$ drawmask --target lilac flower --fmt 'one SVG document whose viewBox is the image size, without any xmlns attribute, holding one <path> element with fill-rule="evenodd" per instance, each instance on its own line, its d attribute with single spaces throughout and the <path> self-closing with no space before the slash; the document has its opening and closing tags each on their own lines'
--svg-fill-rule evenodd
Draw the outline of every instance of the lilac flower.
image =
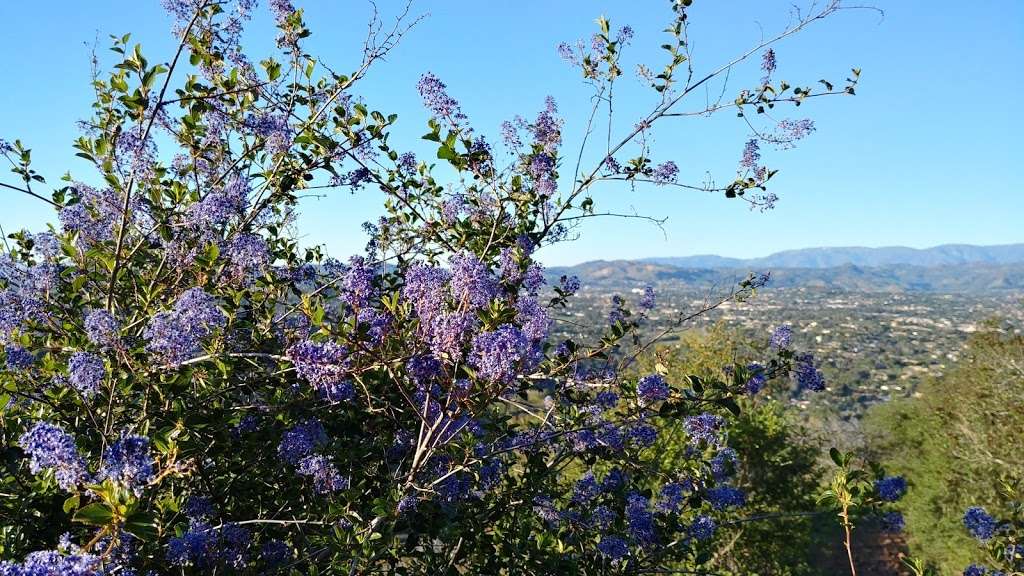
<svg viewBox="0 0 1024 576">
<path fill-rule="evenodd" d="M 310 455 L 299 460 L 297 472 L 301 475 L 312 477 L 315 491 L 322 494 L 348 489 L 349 485 L 349 479 L 341 475 L 331 461 L 322 455 Z"/>
<path fill-rule="evenodd" d="M 445 292 L 445 287 L 450 277 L 447 271 L 439 268 L 420 264 L 415 264 L 407 270 L 405 277 L 405 284 L 402 290 L 402 296 L 413 304 L 414 309 L 421 320 L 431 318 L 439 314 L 444 304 Z"/>
<path fill-rule="evenodd" d="M 246 122 L 247 128 L 258 137 L 263 139 L 265 150 L 272 156 L 285 152 L 292 146 L 293 133 L 286 114 L 275 114 L 266 112 L 248 116 Z"/>
<path fill-rule="evenodd" d="M 561 128 L 563 124 L 562 119 L 557 116 L 557 106 L 553 97 L 549 96 L 545 100 L 545 109 L 539 113 L 533 124 L 529 127 L 534 139 L 534 143 L 539 146 L 548 154 L 554 154 L 561 143 Z"/>
<path fill-rule="evenodd" d="M 711 517 L 704 515 L 699 515 L 694 520 L 690 526 L 689 531 L 692 537 L 699 541 L 706 541 L 712 538 L 717 528 L 717 524 Z"/>
<path fill-rule="evenodd" d="M 580 288 L 580 279 L 576 276 L 566 276 L 564 275 L 560 277 L 560 288 L 565 295 L 570 296 L 576 293 Z"/>
<path fill-rule="evenodd" d="M 664 377 L 659 374 L 653 374 L 642 377 L 638 382 L 637 391 L 642 404 L 649 404 L 667 399 L 670 391 L 669 387 Z"/>
<path fill-rule="evenodd" d="M 359 308 L 367 305 L 375 290 L 373 282 L 374 278 L 374 272 L 363 257 L 353 256 L 350 260 L 344 275 L 343 282 L 346 300 L 351 306 Z"/>
<path fill-rule="evenodd" d="M 94 354 L 86 352 L 76 352 L 69 358 L 69 382 L 84 398 L 91 398 L 97 391 L 106 374 L 106 370 L 102 359 Z"/>
<path fill-rule="evenodd" d="M 758 163 L 760 159 L 759 142 L 755 139 L 749 139 L 745 145 L 742 157 L 740 163 L 740 167 L 750 170 L 754 170 L 758 167 Z"/>
<path fill-rule="evenodd" d="M 417 87 L 425 106 L 437 117 L 447 122 L 450 127 L 455 127 L 467 118 L 462 112 L 458 102 L 447 94 L 445 84 L 432 73 L 427 72 L 419 80 Z"/>
<path fill-rule="evenodd" d="M 536 298 L 529 296 L 521 296 L 516 304 L 517 313 L 516 320 L 522 327 L 523 333 L 529 338 L 534 341 L 540 341 L 547 337 L 551 321 L 546 309 L 540 304 Z"/>
<path fill-rule="evenodd" d="M 675 182 L 678 176 L 679 170 L 677 165 L 671 161 L 667 161 L 655 167 L 651 176 L 653 181 L 658 184 L 663 185 Z"/>
<path fill-rule="evenodd" d="M 33 427 L 19 438 L 18 443 L 30 456 L 30 471 L 35 474 L 45 469 L 52 469 L 59 484 L 64 490 L 73 490 L 77 484 L 86 480 L 87 474 L 85 460 L 78 454 L 74 438 L 61 427 L 45 422 L 36 422 Z"/>
<path fill-rule="evenodd" d="M 744 492 L 734 487 L 724 485 L 707 490 L 707 499 L 715 510 L 724 510 L 730 507 L 743 507 L 746 503 L 746 496 Z"/>
<path fill-rule="evenodd" d="M 102 347 L 117 348 L 120 344 L 120 322 L 111 314 L 105 310 L 101 309 L 96 309 L 87 314 L 84 321 L 84 326 L 86 334 L 90 341 L 97 345 Z"/>
<path fill-rule="evenodd" d="M 248 193 L 248 185 L 244 180 L 236 179 L 222 189 L 211 192 L 188 208 L 188 222 L 199 229 L 209 230 L 223 226 L 232 218 L 238 216 L 245 210 Z"/>
<path fill-rule="evenodd" d="M 874 485 L 875 491 L 879 498 L 884 501 L 893 502 L 897 501 L 906 493 L 907 485 L 906 480 L 899 476 L 890 476 L 875 481 Z"/>
<path fill-rule="evenodd" d="M 276 539 L 270 539 L 261 546 L 260 558 L 267 567 L 272 569 L 277 568 L 282 566 L 292 559 L 292 549 L 283 541 Z"/>
<path fill-rule="evenodd" d="M 451 273 L 450 288 L 453 296 L 457 302 L 466 302 L 476 308 L 483 308 L 489 305 L 492 299 L 497 295 L 499 288 L 497 281 L 491 274 L 487 266 L 474 254 L 467 252 L 460 252 L 451 257 Z"/>
<path fill-rule="evenodd" d="M 901 533 L 905 527 L 905 521 L 903 515 L 897 511 L 892 511 L 883 515 L 881 519 L 883 532 L 894 534 Z"/>
<path fill-rule="evenodd" d="M 191 520 L 198 520 L 210 518 L 214 515 L 214 508 L 212 502 L 207 498 L 202 496 L 192 495 L 187 499 L 183 508 L 184 515 Z"/>
<path fill-rule="evenodd" d="M 283 22 L 295 12 L 295 8 L 290 0 L 269 0 L 269 6 L 276 19 L 279 24 Z"/>
<path fill-rule="evenodd" d="M 220 534 L 213 528 L 203 521 L 193 521 L 190 525 L 188 530 L 179 537 L 173 537 L 168 540 L 166 559 L 170 564 L 182 566 L 189 564 L 202 567 L 210 566 L 216 561 L 220 538 Z"/>
<path fill-rule="evenodd" d="M 789 348 L 792 338 L 792 326 L 785 324 L 777 327 L 772 334 L 769 343 L 771 348 L 777 350 L 785 350 Z"/>
<path fill-rule="evenodd" d="M 747 369 L 750 374 L 750 376 L 745 384 L 745 388 L 748 394 L 754 395 L 763 389 L 767 381 L 767 377 L 764 370 L 764 367 L 757 363 L 752 363 L 748 365 Z"/>
<path fill-rule="evenodd" d="M 816 368 L 814 356 L 810 353 L 800 353 L 795 358 L 795 364 L 793 369 L 799 390 L 807 389 L 814 391 L 820 391 L 825 389 L 825 382 L 824 377 L 821 371 Z"/>
<path fill-rule="evenodd" d="M 201 352 L 201 341 L 226 323 L 226 318 L 217 306 L 215 299 L 200 288 L 193 288 L 184 292 L 178 299 L 173 310 L 159 313 L 152 318 L 142 334 L 148 340 L 147 349 L 172 365 L 177 365 Z"/>
<path fill-rule="evenodd" d="M 398 168 L 404 172 L 411 173 L 415 171 L 417 167 L 417 162 L 416 155 L 411 152 L 407 152 L 400 155 L 397 161 Z"/>
<path fill-rule="evenodd" d="M 985 567 L 977 564 L 972 564 L 966 568 L 963 572 L 963 576 L 987 576 L 985 575 L 991 572 Z"/>
<path fill-rule="evenodd" d="M 767 84 L 767 80 L 776 69 L 776 54 L 772 48 L 768 48 L 762 55 L 762 59 L 761 68 L 766 74 L 765 78 L 762 82 Z"/>
<path fill-rule="evenodd" d="M 639 423 L 629 429 L 629 436 L 639 447 L 648 447 L 654 444 L 657 439 L 658 433 L 658 429 L 652 425 L 644 423 Z"/>
<path fill-rule="evenodd" d="M 601 484 L 602 491 L 607 492 L 613 492 L 624 486 L 627 480 L 626 474 L 619 468 L 613 468 L 604 477 Z"/>
<path fill-rule="evenodd" d="M 330 341 L 324 342 L 315 342 L 308 339 L 291 346 L 287 352 L 288 358 L 293 362 L 300 377 L 306 379 L 315 389 L 319 390 L 327 386 L 344 380 L 348 374 L 348 367 L 347 363 L 348 351 L 345 347 Z"/>
<path fill-rule="evenodd" d="M 617 514 L 605 505 L 598 505 L 591 510 L 590 517 L 591 524 L 600 530 L 604 530 L 611 526 L 617 518 Z"/>
<path fill-rule="evenodd" d="M 803 119 L 797 120 L 785 119 L 777 123 L 776 130 L 776 134 L 771 138 L 784 147 L 788 148 L 793 146 L 793 143 L 806 137 L 816 130 L 813 120 L 809 119 Z"/>
<path fill-rule="evenodd" d="M 434 356 L 458 360 L 463 357 L 463 347 L 468 337 L 479 323 L 476 315 L 468 312 L 444 312 L 430 319 L 426 323 L 421 324 L 421 328 Z"/>
<path fill-rule="evenodd" d="M 523 285 L 527 292 L 535 296 L 537 292 L 546 282 L 544 274 L 544 268 L 540 264 L 534 263 L 527 267 L 523 280 Z"/>
<path fill-rule="evenodd" d="M 657 506 L 658 511 L 666 513 L 677 513 L 684 499 L 686 487 L 679 483 L 671 482 L 666 484 L 661 488 L 660 497 Z"/>
<path fill-rule="evenodd" d="M 598 544 L 597 547 L 601 554 L 613 560 L 618 560 L 623 558 L 628 555 L 629 551 L 627 544 L 621 537 L 612 535 L 605 535 Z"/>
<path fill-rule="evenodd" d="M 639 302 L 639 307 L 646 310 L 651 310 L 655 307 L 656 301 L 656 294 L 652 286 L 649 285 L 644 288 L 643 294 Z"/>
<path fill-rule="evenodd" d="M 600 491 L 600 487 L 595 478 L 592 472 L 589 471 L 576 482 L 571 500 L 575 503 L 580 504 L 584 504 L 588 502 L 598 495 Z"/>
<path fill-rule="evenodd" d="M 712 445 L 718 445 L 720 441 L 720 433 L 725 424 L 724 419 L 719 416 L 707 413 L 699 415 L 687 417 L 684 421 L 684 427 L 690 437 L 691 444 L 697 445 L 703 442 Z"/>
<path fill-rule="evenodd" d="M 412 512 L 418 508 L 419 500 L 414 494 L 410 494 L 401 498 L 396 506 L 396 510 L 401 516 Z"/>
<path fill-rule="evenodd" d="M 519 328 L 505 323 L 493 331 L 480 333 L 473 340 L 470 362 L 477 371 L 479 377 L 496 383 L 505 384 L 511 383 L 521 369 L 532 369 L 532 360 L 536 355 L 534 349 L 526 335 Z"/>
<path fill-rule="evenodd" d="M 284 461 L 290 464 L 296 464 L 304 457 L 309 455 L 318 447 L 328 442 L 326 432 L 318 420 L 305 420 L 284 433 L 278 448 L 278 454 Z"/>
<path fill-rule="evenodd" d="M 65 556 L 56 551 L 40 551 L 30 553 L 20 565 L 7 561 L 0 561 L 0 573 L 4 576 L 101 576 L 101 560 L 97 557 L 90 554 L 74 554 Z"/>
<path fill-rule="evenodd" d="M 109 446 L 104 452 L 103 457 L 104 463 L 100 470 L 100 478 L 110 479 L 130 489 L 138 496 L 152 477 L 154 461 L 150 454 L 150 442 L 147 437 L 136 435 L 122 435 L 120 439 Z"/>
<path fill-rule="evenodd" d="M 266 241 L 260 235 L 243 233 L 234 237 L 225 250 L 226 256 L 232 266 L 233 275 L 240 279 L 252 273 L 260 271 L 270 263 L 271 257 Z"/>
<path fill-rule="evenodd" d="M 29 369 L 35 362 L 35 356 L 22 346 L 15 344 L 7 344 L 5 347 L 6 363 L 7 368 L 13 371 L 21 371 Z"/>
<path fill-rule="evenodd" d="M 963 523 L 970 534 L 975 538 L 983 542 L 989 540 L 995 533 L 998 527 L 998 522 L 981 507 L 971 507 L 966 512 L 963 518 Z"/>
<path fill-rule="evenodd" d="M 647 546 L 655 544 L 657 540 L 654 525 L 654 517 L 649 508 L 649 503 L 647 499 L 635 492 L 627 496 L 627 502 L 625 514 L 631 539 L 641 546 Z"/>
</svg>

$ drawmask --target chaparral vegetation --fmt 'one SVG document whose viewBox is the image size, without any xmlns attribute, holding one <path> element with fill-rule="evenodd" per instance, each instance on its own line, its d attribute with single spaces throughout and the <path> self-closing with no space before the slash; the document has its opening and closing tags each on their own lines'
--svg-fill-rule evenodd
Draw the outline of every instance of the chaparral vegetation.
<svg viewBox="0 0 1024 576">
<path fill-rule="evenodd" d="M 420 20 L 373 16 L 362 52 L 347 62 L 323 63 L 303 47 L 315 27 L 291 0 L 163 0 L 176 22 L 177 49 L 153 62 L 128 34 L 112 40 L 116 65 L 94 74 L 95 100 L 73 146 L 80 161 L 56 187 L 33 169 L 29 135 L 0 142 L 15 179 L 2 185 L 54 206 L 54 224 L 47 230 L 9 233 L 0 252 L 0 430 L 4 448 L 0 484 L 0 575 L 285 574 L 810 574 L 814 547 L 838 547 L 855 575 L 857 551 L 850 534 L 863 520 L 902 530 L 901 500 L 916 488 L 891 470 L 824 445 L 787 419 L 766 390 L 812 395 L 826 387 L 818 358 L 796 346 L 788 324 L 760 343 L 724 334 L 668 351 L 645 328 L 659 294 L 648 288 L 632 300 L 617 297 L 594 338 L 554 338 L 581 281 L 573 277 L 550 278 L 535 258 L 548 245 L 574 239 L 584 219 L 617 216 L 601 209 L 597 186 L 690 188 L 765 211 L 776 204 L 766 147 L 789 149 L 814 131 L 812 119 L 783 117 L 855 93 L 860 70 L 841 68 L 838 80 L 784 80 L 772 47 L 849 9 L 838 0 L 816 1 L 742 52 L 715 62 L 694 52 L 687 32 L 700 18 L 690 0 L 666 1 L 664 38 L 643 38 L 601 16 L 592 37 L 557 47 L 571 73 L 583 78 L 590 121 L 570 139 L 553 98 L 513 111 L 496 135 L 474 126 L 442 79 L 425 70 L 415 89 L 432 117 L 422 135 L 433 154 L 418 157 L 390 135 L 400 116 L 360 97 L 360 84 Z M 660 156 L 649 135 L 655 126 L 719 114 L 732 116 L 752 134 L 736 144 L 737 171 L 719 184 L 684 182 L 674 159 Z M 300 198 L 309 192 L 381 194 L 381 217 L 364 225 L 371 241 L 360 255 L 330 255 L 297 242 Z M 988 506 L 956 511 L 965 535 L 984 541 L 991 556 L 963 573 L 992 576 L 1022 569 L 1024 510 L 993 487 L 948 498 L 960 506 L 974 494 Z M 615 85 L 626 76 L 649 86 L 650 112 L 627 123 L 613 122 Z M 981 435 L 965 439 L 957 457 L 1000 441 L 984 415 L 919 409 L 914 418 L 962 421 Z M 269 9 L 276 23 L 276 53 L 254 55 L 239 44 L 244 27 L 257 9 Z M 674 331 L 723 302 L 748 300 L 771 279 L 752 273 L 721 300 L 671 322 Z M 760 66 L 757 76 L 730 80 L 731 92 L 709 102 L 703 90 L 747 61 Z M 663 44 L 659 62 L 629 62 L 630 46 L 639 43 Z M 926 504 L 911 498 L 914 519 L 931 522 Z M 892 448 L 880 456 L 896 472 L 904 469 Z M 951 448 L 925 443 L 930 456 Z M 907 560 L 918 575 L 930 568 Z"/>
</svg>

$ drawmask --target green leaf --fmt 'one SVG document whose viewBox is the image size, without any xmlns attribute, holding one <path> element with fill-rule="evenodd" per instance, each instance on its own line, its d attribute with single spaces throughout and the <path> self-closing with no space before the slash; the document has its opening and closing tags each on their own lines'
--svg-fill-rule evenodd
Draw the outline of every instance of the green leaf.
<svg viewBox="0 0 1024 576">
<path fill-rule="evenodd" d="M 97 502 L 86 506 L 80 509 L 73 517 L 73 521 L 98 526 L 104 526 L 110 523 L 113 518 L 113 512 L 106 504 Z"/>
<path fill-rule="evenodd" d="M 841 467 L 844 465 L 842 456 L 838 449 L 832 446 L 829 451 L 829 455 L 832 460 L 836 465 Z"/>
<path fill-rule="evenodd" d="M 129 516 L 124 525 L 124 529 L 144 541 L 151 541 L 157 539 L 160 531 L 154 514 L 147 512 L 139 512 Z"/>
<path fill-rule="evenodd" d="M 68 513 L 75 509 L 79 506 L 80 498 L 79 494 L 76 494 L 68 498 L 67 498 L 63 504 L 63 512 Z"/>
</svg>

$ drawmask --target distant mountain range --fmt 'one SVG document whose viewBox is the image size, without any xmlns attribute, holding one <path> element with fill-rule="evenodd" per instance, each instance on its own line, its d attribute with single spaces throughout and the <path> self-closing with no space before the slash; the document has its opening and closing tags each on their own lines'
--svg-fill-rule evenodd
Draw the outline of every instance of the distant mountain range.
<svg viewBox="0 0 1024 576">
<path fill-rule="evenodd" d="M 900 247 L 882 248 L 814 248 L 781 252 L 763 258 L 745 259 L 706 256 L 587 262 L 574 266 L 549 269 L 550 275 L 575 274 L 587 285 L 597 288 L 617 289 L 670 282 L 679 286 L 700 289 L 731 284 L 745 277 L 748 272 L 771 272 L 773 287 L 792 288 L 814 288 L 877 292 L 920 291 L 954 293 L 1024 292 L 1024 244 L 996 246 L 947 245 L 925 249 Z"/>
<path fill-rule="evenodd" d="M 828 268 L 849 265 L 874 267 L 896 265 L 933 266 L 971 264 L 1003 264 L 1024 263 L 1024 244 L 1016 244 L 989 246 L 980 246 L 961 244 L 950 244 L 923 249 L 904 247 L 826 247 L 801 249 L 778 252 L 765 257 L 748 259 L 731 258 L 712 255 L 702 255 L 682 257 L 663 257 L 645 258 L 640 261 L 679 267 L 720 269 L 725 268 Z"/>
</svg>

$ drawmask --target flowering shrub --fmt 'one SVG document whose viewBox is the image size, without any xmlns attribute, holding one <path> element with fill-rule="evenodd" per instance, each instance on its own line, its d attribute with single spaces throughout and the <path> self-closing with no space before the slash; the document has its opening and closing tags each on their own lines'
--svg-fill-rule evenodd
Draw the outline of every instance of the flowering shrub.
<svg viewBox="0 0 1024 576">
<path fill-rule="evenodd" d="M 687 34 L 690 1 L 672 2 L 667 65 L 657 74 L 642 66 L 638 72 L 657 94 L 653 111 L 597 155 L 596 166 L 568 173 L 573 155 L 563 155 L 562 121 L 551 99 L 533 119 L 517 117 L 501 129 L 511 160 L 503 162 L 483 133 L 476 132 L 443 82 L 427 72 L 417 87 L 433 117 L 425 137 L 454 178 L 437 180 L 434 164 L 392 146 L 387 133 L 398 117 L 371 110 L 354 90 L 409 29 L 401 18 L 391 27 L 375 19 L 360 60 L 347 75 L 322 67 L 301 48 L 310 32 L 290 0 L 271 0 L 279 53 L 255 63 L 237 43 L 255 1 L 164 0 L 177 22 L 178 49 L 167 64 L 151 64 L 127 35 L 113 42 L 121 62 L 94 83 L 97 99 L 74 148 L 97 169 L 96 185 L 70 179 L 47 199 L 32 188 L 45 180 L 31 169 L 31 153 L 19 142 L 0 146 L 22 183 L 11 187 L 54 204 L 60 225 L 46 232 L 13 234 L 0 262 L 0 338 L 4 345 L 2 429 L 6 454 L 1 507 L 2 574 L 291 573 L 445 572 L 624 573 L 707 564 L 706 546 L 723 520 L 744 507 L 747 495 L 730 483 L 734 454 L 728 446 L 729 420 L 741 411 L 736 400 L 758 392 L 767 381 L 790 376 L 800 390 L 825 387 L 812 356 L 792 350 L 786 330 L 773 336 L 771 357 L 731 369 L 725 380 L 628 375 L 628 368 L 651 344 L 641 334 L 656 294 L 648 290 L 635 308 L 619 298 L 598 342 L 552 341 L 548 331 L 580 284 L 569 277 L 550 287 L 535 254 L 544 246 L 569 238 L 578 220 L 596 216 L 592 192 L 597 182 L 622 180 L 688 188 L 675 161 L 652 161 L 646 137 L 656 122 L 675 116 L 737 111 L 756 133 L 746 145 L 737 178 L 724 187 L 697 186 L 766 209 L 778 199 L 765 188 L 775 172 L 760 164 L 759 142 L 792 142 L 814 129 L 807 121 L 777 123 L 777 138 L 756 127 L 768 109 L 826 94 L 852 94 L 857 72 L 845 88 L 816 90 L 773 81 L 777 61 L 768 46 L 841 9 L 831 1 L 705 78 L 694 74 Z M 370 225 L 367 252 L 343 262 L 297 246 L 291 223 L 304 190 L 368 187 L 384 193 L 384 216 Z M 592 40 L 560 50 L 596 92 L 594 115 L 607 103 L 633 32 L 602 19 Z M 764 52 L 763 77 L 730 101 L 685 111 L 686 96 L 750 56 Z M 650 450 L 666 422 L 683 422 L 690 447 L 671 474 L 663 474 Z M 751 275 L 727 299 L 745 299 L 768 279 Z M 904 488 L 883 479 L 879 498 L 898 497 Z"/>
</svg>

